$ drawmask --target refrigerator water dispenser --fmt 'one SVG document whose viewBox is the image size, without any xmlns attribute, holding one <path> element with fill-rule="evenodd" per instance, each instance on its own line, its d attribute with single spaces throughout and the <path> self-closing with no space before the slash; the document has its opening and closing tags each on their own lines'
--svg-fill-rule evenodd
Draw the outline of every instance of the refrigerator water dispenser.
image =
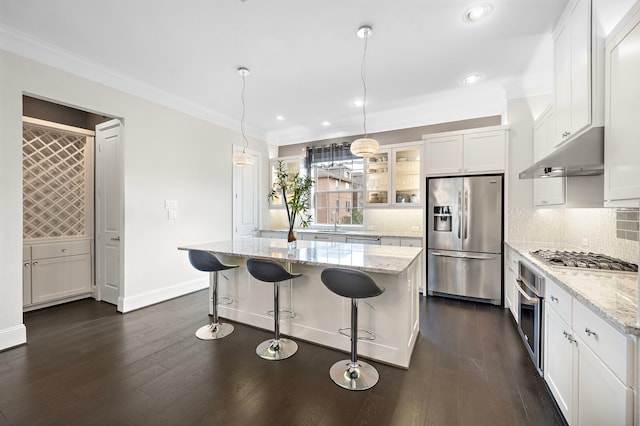
<svg viewBox="0 0 640 426">
<path fill-rule="evenodd" d="M 434 231 L 443 232 L 452 232 L 452 217 L 451 213 L 452 209 L 451 206 L 434 206 L 434 222 Z"/>
</svg>

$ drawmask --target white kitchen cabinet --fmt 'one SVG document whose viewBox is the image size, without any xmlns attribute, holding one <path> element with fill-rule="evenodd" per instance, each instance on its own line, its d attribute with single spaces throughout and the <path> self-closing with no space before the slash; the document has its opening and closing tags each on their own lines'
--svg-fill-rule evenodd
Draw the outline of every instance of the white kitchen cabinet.
<svg viewBox="0 0 640 426">
<path fill-rule="evenodd" d="M 568 424 L 575 424 L 573 411 L 575 407 L 574 400 L 574 374 L 573 369 L 576 364 L 575 342 L 571 328 L 554 309 L 548 307 L 545 311 L 544 356 L 544 376 L 548 386 Z"/>
<path fill-rule="evenodd" d="M 516 323 L 518 322 L 519 300 L 516 280 L 518 277 L 518 265 L 519 257 L 514 250 L 507 246 L 505 246 L 504 284 L 505 288 L 504 292 L 505 296 L 505 305 L 510 311 Z"/>
<path fill-rule="evenodd" d="M 330 233 L 321 232 L 319 233 L 299 233 L 298 238 L 309 241 L 323 241 L 334 242 L 347 243 L 347 235 L 334 234 Z"/>
<path fill-rule="evenodd" d="M 547 287 L 545 297 L 545 347 L 544 376 L 550 390 L 569 425 L 601 425 L 605 424 L 630 425 L 633 421 L 633 368 L 631 339 L 616 330 L 582 303 L 571 296 L 553 281 L 547 280 Z"/>
<path fill-rule="evenodd" d="M 631 425 L 633 421 L 633 391 L 618 379 L 607 366 L 581 339 L 577 339 L 579 348 L 578 371 L 577 409 L 578 413 L 578 424 L 598 426 L 603 425 Z"/>
<path fill-rule="evenodd" d="M 401 242 L 400 238 L 394 237 L 382 237 L 381 240 L 381 245 L 394 246 L 400 246 Z"/>
<path fill-rule="evenodd" d="M 591 124 L 591 89 L 591 15 L 592 9 L 591 0 L 573 0 L 568 6 L 564 16 L 556 30 L 554 42 L 554 85 L 555 129 L 553 141 L 557 143 L 561 143 Z"/>
<path fill-rule="evenodd" d="M 24 261 L 23 285 L 30 287 L 30 299 L 25 301 L 25 306 L 37 305 L 53 301 L 92 293 L 93 278 L 92 265 L 91 240 L 80 240 L 36 245 L 31 245 L 31 260 L 28 269 Z M 29 291 L 24 291 L 25 299 Z M 28 275 L 31 283 L 27 282 Z"/>
<path fill-rule="evenodd" d="M 423 245 L 422 238 L 402 237 L 400 239 L 400 246 L 407 247 L 422 247 Z"/>
<path fill-rule="evenodd" d="M 411 142 L 401 144 L 387 145 L 376 154 L 366 159 L 365 168 L 365 185 L 366 189 L 365 202 L 369 207 L 379 206 L 406 207 L 421 207 L 421 168 L 422 142 Z"/>
<path fill-rule="evenodd" d="M 374 206 L 379 205 L 384 206 L 388 206 L 391 198 L 391 190 L 392 162 L 390 162 L 391 154 L 390 149 L 381 149 L 378 153 L 365 159 L 365 203 L 369 206 Z"/>
<path fill-rule="evenodd" d="M 558 146 L 581 135 L 593 127 L 604 125 L 604 88 L 605 84 L 604 65 L 604 40 L 607 36 L 633 4 L 634 0 L 570 0 L 554 30 L 554 95 L 555 129 L 552 139 L 554 145 Z"/>
<path fill-rule="evenodd" d="M 605 170 L 604 179 L 605 183 L 604 194 L 606 206 L 636 207 L 640 205 L 640 145 L 640 128 L 638 124 L 638 111 L 640 111 L 640 80 L 638 76 L 640 68 L 640 6 L 636 6 L 625 18 L 607 40 L 606 55 L 605 145 Z"/>
<path fill-rule="evenodd" d="M 260 237 L 262 238 L 277 239 L 286 239 L 288 234 L 287 231 L 281 231 L 265 230 L 261 230 L 260 233 Z"/>
<path fill-rule="evenodd" d="M 565 197 L 566 177 L 535 178 L 533 182 L 534 190 L 534 206 L 544 206 L 563 205 L 565 202 Z M 554 115 L 553 108 L 549 107 L 543 113 L 534 123 L 534 141 L 533 145 L 534 153 L 534 161 L 539 161 L 553 151 L 552 135 L 554 131 Z"/>
<path fill-rule="evenodd" d="M 428 135 L 424 135 L 425 147 L 425 174 L 429 176 L 446 175 L 458 175 L 474 173 L 501 172 L 506 169 L 507 139 L 506 131 L 503 126 L 484 129 L 477 129 Z"/>
<path fill-rule="evenodd" d="M 364 244 L 369 245 L 381 245 L 381 237 L 377 236 L 352 235 L 346 235 L 346 243 Z"/>
</svg>

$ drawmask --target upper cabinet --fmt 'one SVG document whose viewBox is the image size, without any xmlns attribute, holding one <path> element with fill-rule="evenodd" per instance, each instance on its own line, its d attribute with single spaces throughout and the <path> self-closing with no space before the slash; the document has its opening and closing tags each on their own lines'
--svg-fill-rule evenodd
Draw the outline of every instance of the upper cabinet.
<svg viewBox="0 0 640 426">
<path fill-rule="evenodd" d="M 438 134 L 425 135 L 425 174 L 429 176 L 446 175 L 456 175 L 493 172 L 502 172 L 506 169 L 507 147 L 507 127 L 499 126 L 490 128 L 468 130 Z"/>
<path fill-rule="evenodd" d="M 554 30 L 554 103 L 555 129 L 553 133 L 551 143 L 555 147 L 579 136 L 594 126 L 604 126 L 604 110 L 603 106 L 604 92 L 604 39 L 633 4 L 635 0 L 571 0 Z"/>
<path fill-rule="evenodd" d="M 604 193 L 606 206 L 617 206 L 638 207 L 640 203 L 640 131 L 637 114 L 640 110 L 640 81 L 638 77 L 640 70 L 640 4 L 638 4 L 623 20 L 607 40 L 606 49 L 606 91 L 605 114 L 605 186 Z"/>
<path fill-rule="evenodd" d="M 555 130 L 552 141 L 555 145 L 563 142 L 590 125 L 592 121 L 591 94 L 591 0 L 578 0 L 570 3 L 564 18 L 556 29 L 554 44 L 554 80 Z"/>
<path fill-rule="evenodd" d="M 541 178 L 533 180 L 534 192 L 534 205 L 543 207 L 555 205 L 563 205 L 565 202 L 565 177 L 551 177 L 547 178 Z M 551 142 L 553 133 L 555 129 L 553 108 L 549 106 L 534 123 L 534 136 L 533 147 L 534 161 L 539 161 L 553 150 L 553 146 Z"/>
<path fill-rule="evenodd" d="M 365 168 L 366 203 L 370 206 L 396 206 L 400 207 L 419 206 L 421 202 L 421 160 L 422 142 L 417 142 L 405 143 L 384 146 L 377 154 L 366 159 Z"/>
</svg>

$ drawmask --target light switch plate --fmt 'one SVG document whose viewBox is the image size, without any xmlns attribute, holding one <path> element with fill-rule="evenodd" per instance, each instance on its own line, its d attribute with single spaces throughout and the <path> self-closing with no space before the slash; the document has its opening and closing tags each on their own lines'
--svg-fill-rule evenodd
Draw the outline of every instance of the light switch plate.
<svg viewBox="0 0 640 426">
<path fill-rule="evenodd" d="M 167 209 L 177 209 L 178 206 L 177 201 L 178 200 L 164 200 L 164 208 Z"/>
<path fill-rule="evenodd" d="M 167 209 L 167 217 L 169 220 L 173 220 L 177 219 L 177 210 L 173 209 L 169 209 L 168 211 Z"/>
</svg>

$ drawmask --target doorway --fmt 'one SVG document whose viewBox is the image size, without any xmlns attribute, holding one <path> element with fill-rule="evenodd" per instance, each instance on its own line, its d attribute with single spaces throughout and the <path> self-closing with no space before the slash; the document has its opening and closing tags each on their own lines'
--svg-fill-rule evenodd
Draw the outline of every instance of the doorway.
<svg viewBox="0 0 640 426">
<path fill-rule="evenodd" d="M 97 285 L 100 270 L 106 270 L 101 265 L 105 263 L 97 254 L 102 252 L 95 243 L 95 237 L 99 236 L 97 219 L 102 217 L 98 213 L 102 206 L 102 200 L 96 197 L 96 187 L 103 187 L 102 177 L 96 175 L 94 184 L 94 166 L 98 157 L 94 152 L 94 134 L 96 129 L 102 129 L 112 118 L 29 96 L 23 96 L 23 116 L 32 118 L 23 121 L 23 174 L 24 258 L 23 291 L 26 311 L 33 310 L 88 297 L 117 304 L 118 298 L 105 298 Z M 121 276 L 119 257 L 108 264 L 109 276 Z M 116 170 L 119 176 L 121 163 L 118 158 Z M 32 292 L 34 279 L 36 283 L 36 292 Z M 121 210 L 122 206 L 117 204 L 116 209 Z M 118 195 L 123 192 L 118 186 Z"/>
</svg>

